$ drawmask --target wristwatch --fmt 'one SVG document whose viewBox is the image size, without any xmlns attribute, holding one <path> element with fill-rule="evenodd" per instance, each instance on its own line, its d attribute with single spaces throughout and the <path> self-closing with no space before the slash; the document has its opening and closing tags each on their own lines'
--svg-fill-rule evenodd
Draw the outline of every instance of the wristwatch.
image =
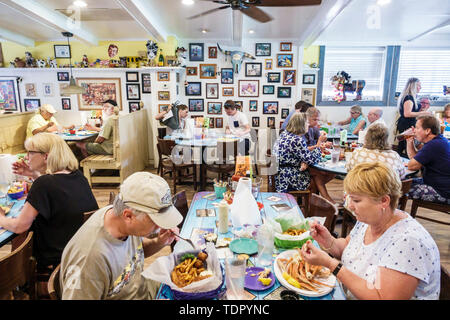
<svg viewBox="0 0 450 320">
<path fill-rule="evenodd" d="M 333 275 L 337 277 L 337 276 L 343 265 L 342 262 L 339 262 L 335 269 L 334 269 L 332 273 L 333 273 Z"/>
</svg>

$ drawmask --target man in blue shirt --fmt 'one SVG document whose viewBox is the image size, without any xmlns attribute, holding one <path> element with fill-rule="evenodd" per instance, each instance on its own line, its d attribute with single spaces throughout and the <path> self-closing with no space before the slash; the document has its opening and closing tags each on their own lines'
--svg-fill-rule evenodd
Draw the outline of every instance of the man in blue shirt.
<svg viewBox="0 0 450 320">
<path fill-rule="evenodd" d="M 306 112 L 307 109 L 311 107 L 313 107 L 313 105 L 302 100 L 299 100 L 295 105 L 295 106 L 294 110 L 290 110 L 288 117 L 286 118 L 281 127 L 281 129 L 286 130 L 287 125 L 290 119 L 295 112 Z"/>
</svg>

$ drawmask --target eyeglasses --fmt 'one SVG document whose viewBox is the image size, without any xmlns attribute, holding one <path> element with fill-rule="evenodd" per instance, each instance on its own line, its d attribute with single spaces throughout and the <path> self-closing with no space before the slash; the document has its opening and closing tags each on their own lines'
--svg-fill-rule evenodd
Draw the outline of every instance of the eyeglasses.
<svg viewBox="0 0 450 320">
<path fill-rule="evenodd" d="M 29 154 L 33 154 L 38 153 L 43 154 L 46 152 L 36 151 L 28 150 L 30 151 L 27 151 L 28 156 Z"/>
</svg>

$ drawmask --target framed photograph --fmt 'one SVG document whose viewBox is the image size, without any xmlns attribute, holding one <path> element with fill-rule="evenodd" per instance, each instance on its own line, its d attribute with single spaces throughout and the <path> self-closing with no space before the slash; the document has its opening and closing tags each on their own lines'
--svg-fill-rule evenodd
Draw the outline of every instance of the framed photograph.
<svg viewBox="0 0 450 320">
<path fill-rule="evenodd" d="M 140 110 L 140 102 L 138 101 L 130 101 L 129 104 L 129 111 L 130 113 Z"/>
<path fill-rule="evenodd" d="M 303 74 L 303 79 L 302 83 L 305 84 L 311 85 L 315 85 L 315 79 L 316 75 L 314 74 Z"/>
<path fill-rule="evenodd" d="M 62 97 L 70 97 L 70 95 L 64 95 L 63 93 L 65 89 L 69 86 L 69 83 L 59 83 L 60 95 Z"/>
<path fill-rule="evenodd" d="M 138 72 L 126 72 L 126 81 L 129 82 L 139 82 L 139 79 Z"/>
<path fill-rule="evenodd" d="M 143 73 L 141 76 L 142 80 L 142 93 L 145 94 L 150 94 L 151 92 L 151 75 L 147 73 Z"/>
<path fill-rule="evenodd" d="M 263 85 L 263 94 L 267 95 L 270 94 L 274 94 L 275 90 L 273 89 L 276 88 L 272 85 Z"/>
<path fill-rule="evenodd" d="M 215 127 L 218 128 L 223 128 L 223 118 L 219 117 L 218 117 L 216 118 L 215 119 Z"/>
<path fill-rule="evenodd" d="M 252 127 L 259 127 L 260 125 L 260 117 L 252 117 Z"/>
<path fill-rule="evenodd" d="M 265 59 L 265 69 L 268 70 L 272 70 L 273 66 L 273 59 Z"/>
<path fill-rule="evenodd" d="M 249 63 L 245 63 L 245 76 L 248 77 L 261 77 L 262 73 L 262 63 L 261 63 L 247 62 Z"/>
<path fill-rule="evenodd" d="M 202 43 L 190 43 L 189 46 L 189 60 L 192 61 L 204 61 L 204 44 Z"/>
<path fill-rule="evenodd" d="M 278 114 L 278 102 L 276 101 L 264 101 L 263 104 L 263 114 Z"/>
<path fill-rule="evenodd" d="M 198 74 L 197 67 L 186 67 L 186 76 L 197 76 Z"/>
<path fill-rule="evenodd" d="M 70 72 L 57 72 L 57 75 L 58 81 L 68 81 L 70 80 L 69 73 Z"/>
<path fill-rule="evenodd" d="M 53 83 L 43 83 L 43 95 L 46 96 L 53 96 L 54 94 L 54 87 Z"/>
<path fill-rule="evenodd" d="M 280 98 L 290 98 L 291 96 L 291 87 L 278 87 L 277 90 L 277 97 Z"/>
<path fill-rule="evenodd" d="M 211 117 L 209 119 L 209 128 L 215 128 L 215 118 Z"/>
<path fill-rule="evenodd" d="M 87 93 L 78 95 L 78 102 L 79 110 L 102 110 L 103 102 L 107 100 L 112 100 L 116 101 L 120 110 L 122 110 L 121 82 L 121 78 L 77 78 L 76 80 L 77 84 L 85 88 Z M 137 87 L 139 90 L 139 86 L 137 83 Z"/>
<path fill-rule="evenodd" d="M 170 81 L 170 72 L 157 72 L 157 77 L 158 81 Z"/>
<path fill-rule="evenodd" d="M 295 85 L 296 83 L 296 70 L 284 70 L 283 73 L 283 85 Z"/>
<path fill-rule="evenodd" d="M 128 84 L 127 82 L 126 86 L 127 96 L 127 100 L 140 100 L 140 85 L 138 84 Z"/>
<path fill-rule="evenodd" d="M 289 113 L 289 109 L 287 108 L 282 108 L 281 111 L 281 119 L 286 119 L 288 117 Z"/>
<path fill-rule="evenodd" d="M 29 97 L 36 97 L 36 84 L 34 83 L 27 83 L 25 84 L 25 88 L 26 96 Z"/>
<path fill-rule="evenodd" d="M 252 112 L 256 112 L 257 110 L 258 101 L 256 100 L 250 100 L 249 103 L 249 111 Z"/>
<path fill-rule="evenodd" d="M 62 98 L 61 100 L 62 110 L 71 110 L 71 99 L 69 98 Z"/>
<path fill-rule="evenodd" d="M 189 99 L 189 111 L 192 112 L 203 112 L 204 110 L 204 99 Z"/>
<path fill-rule="evenodd" d="M 21 102 L 20 95 L 18 88 L 18 84 L 17 77 L 2 77 L 0 80 L 0 108 L 6 111 L 21 111 L 20 102 Z"/>
<path fill-rule="evenodd" d="M 188 96 L 200 96 L 202 95 L 201 90 L 201 82 L 188 82 L 188 84 L 185 88 L 185 95 Z"/>
<path fill-rule="evenodd" d="M 40 106 L 40 99 L 24 99 L 25 112 L 26 111 L 33 111 L 37 110 Z"/>
<path fill-rule="evenodd" d="M 224 84 L 233 84 L 234 82 L 234 73 L 232 68 L 222 68 L 221 71 L 221 83 Z"/>
<path fill-rule="evenodd" d="M 267 127 L 269 128 L 273 128 L 274 130 L 275 126 L 275 117 L 267 117 Z"/>
<path fill-rule="evenodd" d="M 302 100 L 311 104 L 314 106 L 315 106 L 315 93 L 316 89 L 314 88 L 302 88 L 301 95 L 301 100 Z"/>
<path fill-rule="evenodd" d="M 207 107 L 207 113 L 210 114 L 222 114 L 222 103 L 220 102 L 208 102 Z"/>
<path fill-rule="evenodd" d="M 280 45 L 280 51 L 292 51 L 292 43 L 290 42 L 281 42 Z"/>
<path fill-rule="evenodd" d="M 167 111 L 170 105 L 171 104 L 159 104 L 158 107 L 158 113 L 160 113 L 164 111 Z"/>
<path fill-rule="evenodd" d="M 218 99 L 219 97 L 219 87 L 218 83 L 206 83 L 206 98 L 209 99 Z"/>
<path fill-rule="evenodd" d="M 267 82 L 270 83 L 278 83 L 282 80 L 280 80 L 281 76 L 280 72 L 269 72 L 267 78 Z"/>
<path fill-rule="evenodd" d="M 271 56 L 271 43 L 256 43 L 255 46 L 255 56 Z"/>
<path fill-rule="evenodd" d="M 200 64 L 199 69 L 199 73 L 200 79 L 216 79 L 216 64 Z"/>
<path fill-rule="evenodd" d="M 170 100 L 170 91 L 158 91 L 158 100 Z"/>
<path fill-rule="evenodd" d="M 217 47 L 213 46 L 215 47 L 208 47 L 208 58 L 211 59 L 216 59 L 217 57 L 217 51 L 218 53 Z"/>
<path fill-rule="evenodd" d="M 243 110 L 243 101 L 234 101 L 236 109 L 242 112 Z"/>
<path fill-rule="evenodd" d="M 54 55 L 56 59 L 61 58 L 71 58 L 71 50 L 70 45 L 54 45 Z"/>
<path fill-rule="evenodd" d="M 282 68 L 289 68 L 293 67 L 293 54 L 278 54 L 277 57 L 277 67 Z"/>
<path fill-rule="evenodd" d="M 234 88 L 232 87 L 223 87 L 222 90 L 222 95 L 225 96 L 234 96 Z"/>
<path fill-rule="evenodd" d="M 241 97 L 259 97 L 259 80 L 239 80 L 238 91 L 238 96 Z"/>
</svg>

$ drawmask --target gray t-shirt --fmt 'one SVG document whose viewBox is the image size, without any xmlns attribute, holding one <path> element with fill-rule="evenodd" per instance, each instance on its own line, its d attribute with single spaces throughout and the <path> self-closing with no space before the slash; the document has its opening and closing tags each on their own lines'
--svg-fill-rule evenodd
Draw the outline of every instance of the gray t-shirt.
<svg viewBox="0 0 450 320">
<path fill-rule="evenodd" d="M 75 300 L 136 300 L 153 299 L 160 284 L 146 279 L 141 275 L 144 265 L 144 254 L 142 237 L 130 236 L 124 241 L 113 237 L 104 229 L 104 214 L 113 206 L 108 206 L 98 210 L 89 218 L 68 243 L 64 250 L 61 262 L 60 281 L 60 286 L 62 293 L 62 299 Z"/>
</svg>

